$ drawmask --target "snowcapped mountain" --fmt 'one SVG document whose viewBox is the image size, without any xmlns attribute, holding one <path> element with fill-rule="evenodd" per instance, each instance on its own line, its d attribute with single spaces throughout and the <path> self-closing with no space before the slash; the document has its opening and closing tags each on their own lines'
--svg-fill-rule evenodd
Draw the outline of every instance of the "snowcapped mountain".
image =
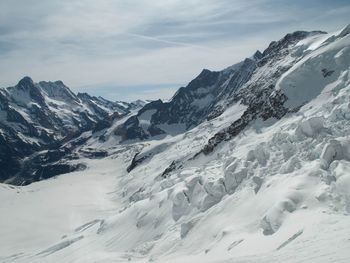
<svg viewBox="0 0 350 263">
<path fill-rule="evenodd" d="M 70 154 L 70 149 L 61 147 L 63 143 L 76 137 L 89 130 L 95 131 L 109 127 L 112 121 L 119 118 L 144 105 L 142 102 L 133 103 L 117 102 L 112 102 L 99 97 L 94 97 L 84 93 L 75 94 L 60 81 L 35 83 L 28 77 L 24 77 L 16 86 L 0 89 L 0 181 L 5 181 L 17 184 L 23 184 L 84 167 L 80 165 L 69 165 L 60 159 Z"/>
<path fill-rule="evenodd" d="M 325 34 L 325 32 L 318 31 L 310 32 L 298 31 L 291 34 L 287 34 L 284 38 L 276 42 L 272 42 L 264 52 L 257 51 L 251 58 L 247 58 L 243 61 L 219 72 L 213 72 L 205 69 L 192 81 L 185 87 L 180 88 L 169 102 L 164 103 L 160 100 L 147 104 L 138 114 L 131 117 L 122 125 L 116 130 L 116 134 L 122 136 L 123 140 L 132 139 L 146 139 L 153 136 L 169 133 L 173 133 L 175 125 L 177 132 L 182 132 L 194 127 L 205 120 L 209 120 L 220 116 L 232 103 L 242 100 L 242 104 L 249 106 L 248 112 L 253 108 L 264 107 L 269 108 L 257 113 L 267 118 L 282 114 L 283 109 L 272 109 L 269 104 L 274 99 L 276 103 L 282 99 L 277 94 L 270 98 L 270 93 L 274 91 L 274 86 L 278 78 L 298 61 L 307 47 L 305 46 L 300 47 L 296 46 L 300 40 Z"/>
<path fill-rule="evenodd" d="M 0 185 L 1 212 L 0 245 L 0 262 L 267 262 L 349 262 L 350 192 L 350 25 L 336 33 L 297 31 L 271 43 L 268 48 L 220 72 L 205 70 L 185 87 L 179 89 L 170 102 L 154 101 L 145 105 L 138 111 L 132 111 L 112 120 L 106 126 L 86 128 L 80 135 L 63 141 L 59 149 L 70 149 L 71 165 L 82 165 L 87 168 L 25 186 Z M 1 91 L 1 116 L 13 116 L 12 107 L 28 122 L 28 105 L 47 105 L 49 94 L 56 94 L 56 90 L 43 92 L 44 84 L 33 84 L 37 88 L 26 90 L 28 78 L 10 94 L 9 89 Z M 70 91 L 60 92 L 55 104 L 64 97 L 65 105 L 70 105 L 73 113 L 86 108 L 88 117 L 104 121 L 102 109 L 116 110 L 103 100 L 85 95 L 71 96 Z M 43 123 L 39 126 L 50 130 L 50 125 Z M 65 127 L 78 127 L 67 121 Z M 13 97 L 16 101 L 15 107 L 10 101 Z M 71 115 L 56 117 L 61 120 Z M 80 125 L 85 123 L 82 117 Z"/>
</svg>

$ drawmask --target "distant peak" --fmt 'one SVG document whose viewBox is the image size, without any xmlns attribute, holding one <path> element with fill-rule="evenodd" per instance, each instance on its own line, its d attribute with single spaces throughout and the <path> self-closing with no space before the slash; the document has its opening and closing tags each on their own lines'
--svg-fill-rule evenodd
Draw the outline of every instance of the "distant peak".
<svg viewBox="0 0 350 263">
<path fill-rule="evenodd" d="M 258 50 L 254 53 L 253 58 L 253 59 L 258 60 L 262 58 L 263 56 L 263 54 Z"/>
<path fill-rule="evenodd" d="M 201 79 L 204 78 L 210 78 L 214 75 L 217 75 L 218 73 L 219 72 L 208 70 L 210 69 L 203 69 L 199 75 L 196 77 Z"/>
<path fill-rule="evenodd" d="M 24 77 L 18 82 L 17 86 L 25 87 L 29 87 L 34 86 L 34 82 L 33 81 L 30 77 L 26 76 Z"/>
<path fill-rule="evenodd" d="M 296 31 L 292 33 L 288 33 L 282 40 L 288 40 L 286 41 L 295 40 L 300 40 L 312 35 L 319 34 L 325 34 L 328 32 L 320 31 Z"/>
<path fill-rule="evenodd" d="M 206 69 L 204 68 L 199 75 L 199 76 L 206 75 L 211 73 L 213 72 L 208 69 Z"/>
<path fill-rule="evenodd" d="M 56 84 L 61 86 L 65 86 L 66 85 L 62 82 L 64 81 L 58 80 L 54 82 Z"/>
<path fill-rule="evenodd" d="M 268 48 L 264 50 L 263 55 L 264 56 L 268 55 L 288 46 L 289 45 L 297 42 L 308 37 L 321 34 L 327 34 L 326 32 L 322 31 L 294 31 L 296 32 L 286 34 L 283 38 L 277 41 L 272 41 L 268 47 Z"/>
<path fill-rule="evenodd" d="M 64 81 L 58 80 L 56 81 L 40 81 L 39 84 L 42 85 L 53 85 L 57 86 L 68 87 L 62 82 Z"/>
<path fill-rule="evenodd" d="M 301 30 L 290 33 L 287 34 L 280 40 L 277 42 L 288 42 L 296 40 L 301 40 L 305 38 L 313 35 L 322 34 L 327 34 L 327 32 L 321 31 L 299 31 Z"/>
<path fill-rule="evenodd" d="M 87 99 L 91 99 L 92 98 L 88 93 L 84 92 L 79 92 L 77 93 L 77 97 L 78 97 L 82 99 L 84 98 Z"/>
</svg>

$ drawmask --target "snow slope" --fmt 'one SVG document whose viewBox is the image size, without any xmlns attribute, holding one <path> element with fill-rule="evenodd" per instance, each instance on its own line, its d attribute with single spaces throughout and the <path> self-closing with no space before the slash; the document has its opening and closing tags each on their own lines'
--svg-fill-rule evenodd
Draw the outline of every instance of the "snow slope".
<svg viewBox="0 0 350 263">
<path fill-rule="evenodd" d="M 0 262 L 233 262 L 349 262 L 350 256 L 350 136 L 350 69 L 349 58 L 350 36 L 345 29 L 337 33 L 319 36 L 311 36 L 297 43 L 303 47 L 298 62 L 280 77 L 275 88 L 287 94 L 286 106 L 297 110 L 288 112 L 282 119 L 254 120 L 241 132 L 230 140 L 224 141 L 209 155 L 197 154 L 212 136 L 240 118 L 247 109 L 240 101 L 233 103 L 220 117 L 204 122 L 183 134 L 158 136 L 146 141 L 128 141 L 121 143 L 114 131 L 123 120 L 114 123 L 111 128 L 94 134 L 85 144 L 75 150 L 79 153 L 90 148 L 108 151 L 108 157 L 100 159 L 81 159 L 88 164 L 87 170 L 69 174 L 27 186 L 14 188 L 1 184 L 0 225 Z M 133 160 L 136 165 L 127 172 L 127 168 Z M 103 132 L 105 140 L 99 139 Z"/>
</svg>

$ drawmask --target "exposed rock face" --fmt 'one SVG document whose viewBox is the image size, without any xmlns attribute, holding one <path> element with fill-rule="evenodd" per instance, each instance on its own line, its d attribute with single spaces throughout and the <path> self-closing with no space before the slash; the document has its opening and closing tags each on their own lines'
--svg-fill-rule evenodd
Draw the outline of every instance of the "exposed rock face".
<svg viewBox="0 0 350 263">
<path fill-rule="evenodd" d="M 131 163 L 127 168 L 127 172 L 129 172 L 133 170 L 133 169 L 137 167 L 136 166 L 140 164 L 149 157 L 149 155 L 145 155 L 140 157 L 138 157 L 139 153 L 136 153 L 133 158 Z"/>
<path fill-rule="evenodd" d="M 76 95 L 60 81 L 34 83 L 30 77 L 23 77 L 16 86 L 0 89 L 0 182 L 8 182 L 16 184 L 28 183 L 41 179 L 43 174 L 48 177 L 63 173 L 70 172 L 75 169 L 81 169 L 82 165 L 69 165 L 67 161 L 71 158 L 67 149 L 62 149 L 61 145 L 65 142 L 80 135 L 86 131 L 99 131 L 109 127 L 115 118 L 119 118 L 142 104 L 142 101 L 132 104 L 121 102 L 112 102 L 99 97 L 94 97 L 85 93 Z"/>
<path fill-rule="evenodd" d="M 217 145 L 223 141 L 227 141 L 236 136 L 250 124 L 250 122 L 258 118 L 262 118 L 264 120 L 271 118 L 281 119 L 288 111 L 283 105 L 287 98 L 285 95 L 278 92 L 275 92 L 273 96 L 270 96 L 275 87 L 271 86 L 270 88 L 264 90 L 256 96 L 254 100 L 252 100 L 247 109 L 243 114 L 241 118 L 231 124 L 230 126 L 214 135 L 208 142 L 204 147 L 202 151 L 204 154 L 208 154 L 212 152 Z M 259 98 L 267 98 L 266 100 L 262 100 Z"/>
<path fill-rule="evenodd" d="M 207 119 L 215 118 L 221 114 L 227 105 L 228 100 L 234 91 L 249 80 L 256 67 L 256 58 L 250 58 L 219 72 L 215 72 L 205 69 L 193 80 L 185 87 L 181 87 L 172 98 L 170 102 L 154 101 L 148 104 L 139 111 L 137 115 L 130 118 L 114 132 L 125 140 L 132 139 L 146 139 L 150 137 L 163 134 L 167 132 L 166 126 L 175 125 L 182 127 L 177 131 L 180 132 L 192 128 Z M 146 121 L 148 125 L 143 125 Z"/>
<path fill-rule="evenodd" d="M 230 129 L 236 131 L 243 129 L 250 120 L 260 117 L 267 119 L 272 117 L 281 118 L 287 111 L 282 106 L 284 98 L 282 94 L 273 94 L 276 81 L 279 77 L 296 63 L 300 57 L 299 50 L 292 50 L 297 42 L 311 35 L 323 34 L 325 32 L 317 31 L 310 32 L 298 31 L 287 35 L 279 41 L 273 41 L 263 53 L 257 51 L 251 58 L 247 58 L 243 61 L 221 71 L 215 72 L 205 69 L 185 87 L 180 88 L 169 102 L 155 101 L 148 104 L 136 114 L 115 130 L 115 134 L 120 135 L 123 140 L 138 139 L 142 140 L 167 133 L 167 126 L 176 124 L 178 132 L 190 129 L 207 119 L 212 119 L 221 115 L 227 107 L 238 101 L 249 106 L 242 120 Z"/>
<path fill-rule="evenodd" d="M 248 107 L 240 119 L 234 122 L 228 127 L 214 135 L 197 155 L 201 153 L 207 154 L 211 153 L 218 144 L 223 141 L 228 140 L 237 135 L 253 121 L 259 118 L 266 120 L 270 118 L 280 119 L 288 112 L 292 112 L 298 110 L 298 108 L 287 108 L 284 104 L 288 98 L 282 91 L 275 89 L 275 85 L 278 79 L 297 62 L 302 58 L 299 53 L 303 51 L 303 47 L 295 48 L 295 44 L 306 37 L 319 34 L 325 34 L 321 31 L 306 32 L 304 31 L 298 31 L 291 34 L 287 34 L 284 38 L 276 42 L 272 42 L 266 50 L 262 53 L 255 54 L 254 57 L 259 57 L 256 68 L 250 79 L 242 86 L 238 89 L 235 89 L 231 96 L 235 102 L 240 101 Z"/>
</svg>

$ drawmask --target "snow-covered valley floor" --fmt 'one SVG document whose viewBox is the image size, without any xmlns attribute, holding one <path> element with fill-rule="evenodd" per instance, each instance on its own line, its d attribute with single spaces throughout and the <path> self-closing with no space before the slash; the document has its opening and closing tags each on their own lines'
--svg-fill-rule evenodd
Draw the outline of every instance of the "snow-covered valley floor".
<svg viewBox="0 0 350 263">
<path fill-rule="evenodd" d="M 59 176 L 55 178 L 22 187 L 2 185 L 0 191 L 1 198 L 0 261 L 7 262 L 166 262 L 348 262 L 350 255 L 349 215 L 350 163 L 346 158 L 332 161 L 328 169 L 323 167 L 328 159 L 324 149 L 336 138 L 347 138 L 350 126 L 342 126 L 348 122 L 341 118 L 333 122 L 334 114 L 338 115 L 341 104 L 330 112 L 322 111 L 322 118 L 308 117 L 319 103 L 308 110 L 265 127 L 258 123 L 243 134 L 226 144 L 213 155 L 195 160 L 187 160 L 197 152 L 210 135 L 227 122 L 218 120 L 214 123 L 206 123 L 186 134 L 138 144 L 115 146 L 113 135 L 103 144 L 92 138 L 85 147 L 102 148 L 109 151 L 110 157 L 103 159 L 85 160 L 89 168 L 84 171 Z M 151 158 L 127 174 L 126 169 L 137 149 L 156 153 Z M 159 179 L 159 174 L 174 160 L 186 160 L 180 171 L 165 179 Z"/>
</svg>

